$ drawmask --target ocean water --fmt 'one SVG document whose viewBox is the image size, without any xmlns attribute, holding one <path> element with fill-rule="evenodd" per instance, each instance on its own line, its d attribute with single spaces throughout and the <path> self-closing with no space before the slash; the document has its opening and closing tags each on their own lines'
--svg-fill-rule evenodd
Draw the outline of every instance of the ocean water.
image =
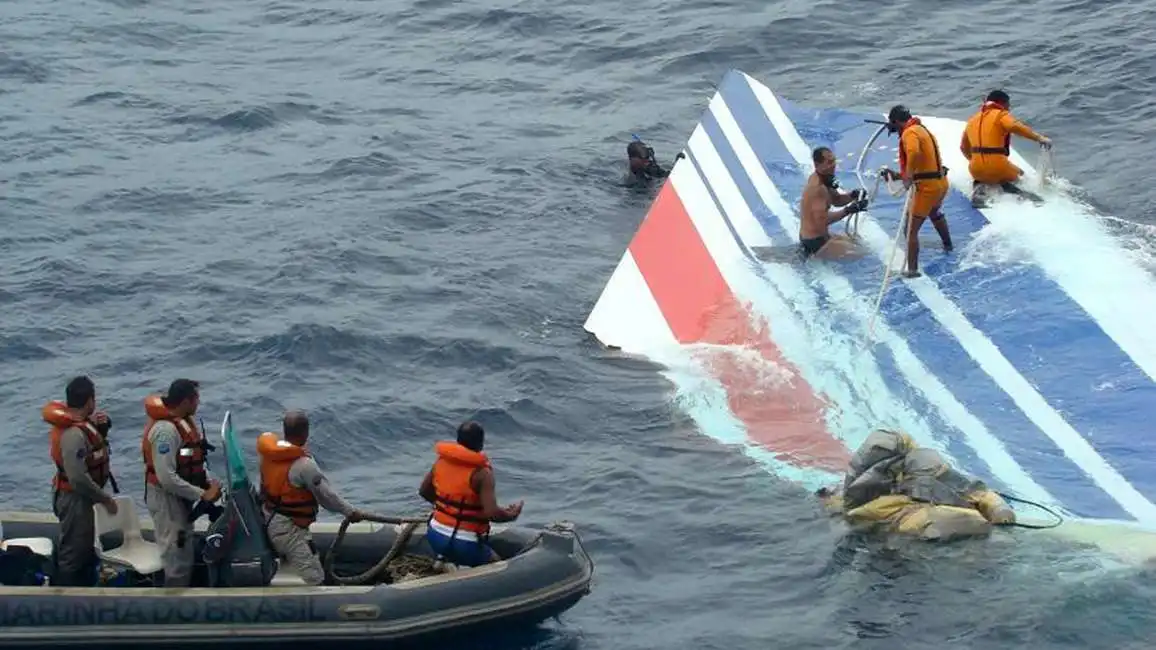
<svg viewBox="0 0 1156 650">
<path fill-rule="evenodd" d="M 653 192 L 621 186 L 626 141 L 638 132 L 667 163 L 686 139 L 718 82 L 731 67 L 746 71 L 796 103 L 882 110 L 900 101 L 917 113 L 965 118 L 992 86 L 1009 89 L 1018 115 L 1055 140 L 1058 173 L 1078 184 L 1141 252 L 1152 246 L 1151 140 L 1156 129 L 1156 50 L 1146 29 L 1156 18 L 1153 1 L 1111 8 L 1096 2 L 884 2 L 486 3 L 334 0 L 232 3 L 205 0 L 36 2 L 0 2 L 0 323 L 1 505 L 47 512 L 52 469 L 38 408 L 78 372 L 95 378 L 100 403 L 114 419 L 114 468 L 123 489 L 141 499 L 141 398 L 183 375 L 203 381 L 201 416 L 211 431 L 231 409 L 242 437 L 278 428 L 284 408 L 305 408 L 313 419 L 313 445 L 334 482 L 358 505 L 384 513 L 413 515 L 425 510 L 415 492 L 438 441 L 469 416 L 486 424 L 502 502 L 526 499 L 522 522 L 574 521 L 597 563 L 594 592 L 559 620 L 526 637 L 494 640 L 502 648 L 608 648 L 1066 647 L 1141 648 L 1156 631 L 1156 590 L 1141 570 L 1090 576 L 1081 550 L 1027 530 L 949 547 L 887 546 L 844 536 L 798 485 L 783 481 L 699 432 L 686 413 L 706 396 L 677 395 L 656 366 L 605 351 L 582 330 L 582 322 L 642 217 Z"/>
</svg>

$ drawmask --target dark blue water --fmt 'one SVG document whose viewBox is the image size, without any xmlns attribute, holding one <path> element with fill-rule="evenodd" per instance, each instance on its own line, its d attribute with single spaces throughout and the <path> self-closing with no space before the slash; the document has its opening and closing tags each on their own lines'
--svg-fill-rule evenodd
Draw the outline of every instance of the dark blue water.
<svg viewBox="0 0 1156 650">
<path fill-rule="evenodd" d="M 115 472 L 139 500 L 142 399 L 182 375 L 203 381 L 201 414 L 211 430 L 230 409 L 243 436 L 278 427 L 283 408 L 306 408 L 313 418 L 314 445 L 334 481 L 365 508 L 399 515 L 422 512 L 416 490 L 437 441 L 465 417 L 479 417 L 487 427 L 503 502 L 525 498 L 524 523 L 574 520 L 598 563 L 594 593 L 564 617 L 518 647 L 564 648 L 1143 647 L 1156 629 L 1150 576 L 1129 571 L 1086 581 L 1078 550 L 1024 530 L 987 543 L 889 549 L 842 537 L 802 491 L 701 435 L 675 404 L 656 367 L 601 351 L 580 326 L 643 215 L 651 195 L 618 185 L 628 134 L 641 133 L 667 161 L 687 137 L 725 70 L 739 67 L 798 103 L 883 109 L 902 101 L 918 113 L 964 117 L 994 85 L 1010 89 L 1017 114 L 1056 140 L 1057 166 L 1142 243 L 1155 191 L 1147 181 L 1154 157 L 1146 146 L 1156 128 L 1156 50 L 1147 32 L 1156 17 L 1151 1 L 1116 7 L 1097 2 L 903 2 L 475 3 L 447 2 L 132 0 L 55 3 L 9 0 L 0 5 L 0 407 L 4 420 L 0 501 L 5 507 L 48 511 L 51 469 L 39 407 L 77 373 L 90 374 L 114 423 Z"/>
</svg>

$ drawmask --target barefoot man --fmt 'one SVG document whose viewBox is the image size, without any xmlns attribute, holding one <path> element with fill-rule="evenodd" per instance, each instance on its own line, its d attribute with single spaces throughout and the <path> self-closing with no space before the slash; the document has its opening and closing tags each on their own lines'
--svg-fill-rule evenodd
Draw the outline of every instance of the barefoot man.
<svg viewBox="0 0 1156 650">
<path fill-rule="evenodd" d="M 857 252 L 854 242 L 846 235 L 830 235 L 828 227 L 850 215 L 862 211 L 867 207 L 868 201 L 859 188 L 849 193 L 840 192 L 835 178 L 836 156 L 827 146 L 814 149 L 812 157 L 815 170 L 808 179 L 803 191 L 801 204 L 800 241 L 800 251 L 804 260 L 812 256 L 828 259 L 839 258 Z M 846 206 L 834 212 L 829 211 L 834 206 Z"/>
</svg>

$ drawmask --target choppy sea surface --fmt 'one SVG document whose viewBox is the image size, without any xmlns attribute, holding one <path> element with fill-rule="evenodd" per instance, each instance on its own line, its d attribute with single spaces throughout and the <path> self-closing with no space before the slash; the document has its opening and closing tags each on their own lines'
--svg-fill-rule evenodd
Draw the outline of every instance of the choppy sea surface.
<svg viewBox="0 0 1156 650">
<path fill-rule="evenodd" d="M 502 502 L 525 498 L 524 523 L 573 520 L 598 564 L 593 593 L 560 619 L 529 636 L 494 641 L 498 647 L 610 649 L 691 648 L 1142 648 L 1156 632 L 1156 590 L 1148 573 L 1125 571 L 1089 578 L 1081 551 L 1026 530 L 950 547 L 885 547 L 844 536 L 800 487 L 778 479 L 697 431 L 655 366 L 601 349 L 580 327 L 646 210 L 653 192 L 621 186 L 625 143 L 638 132 L 666 163 L 685 141 L 719 80 L 731 68 L 741 69 L 797 103 L 883 110 L 900 101 L 917 113 L 964 118 L 993 86 L 1010 90 L 1018 116 L 1055 139 L 1058 172 L 1079 185 L 1138 249 L 1150 246 L 1156 112 L 1156 3 L 961 1 L 587 3 L 333 0 L 227 3 L 218 0 L 6 1 L 0 4 L 0 441 L 0 506 L 48 511 L 51 468 L 39 407 L 77 373 L 92 375 L 114 424 L 114 467 L 123 488 L 140 496 L 141 398 L 183 375 L 203 382 L 201 417 L 213 431 L 228 408 L 243 437 L 278 428 L 284 408 L 305 408 L 313 418 L 313 445 L 334 482 L 359 506 L 399 515 L 424 511 L 416 490 L 438 440 L 469 416 L 486 424 Z"/>
</svg>

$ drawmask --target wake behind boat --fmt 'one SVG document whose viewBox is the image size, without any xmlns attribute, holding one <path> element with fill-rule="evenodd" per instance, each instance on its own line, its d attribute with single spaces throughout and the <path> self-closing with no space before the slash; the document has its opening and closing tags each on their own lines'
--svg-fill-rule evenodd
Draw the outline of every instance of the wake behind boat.
<svg viewBox="0 0 1156 650">
<path fill-rule="evenodd" d="M 228 481 L 222 516 L 195 531 L 196 562 L 190 588 L 170 589 L 152 586 L 161 564 L 150 521 L 138 521 L 131 498 L 118 497 L 118 515 L 110 516 L 98 505 L 96 544 L 102 565 L 101 587 L 52 587 L 53 556 L 59 537 L 59 526 L 52 514 L 1 512 L 5 550 L 0 556 L 0 648 L 86 646 L 97 644 L 197 647 L 216 642 L 235 644 L 311 641 L 373 642 L 376 648 L 432 643 L 514 625 L 531 625 L 568 610 L 589 592 L 594 565 L 572 526 L 562 521 L 539 530 L 517 527 L 494 529 L 489 543 L 503 560 L 469 569 L 441 563 L 424 538 L 424 518 L 408 520 L 387 518 L 375 523 L 313 523 L 311 530 L 331 585 L 311 587 L 278 563 L 264 534 L 258 501 L 233 434 L 231 413 L 222 422 Z"/>
</svg>

